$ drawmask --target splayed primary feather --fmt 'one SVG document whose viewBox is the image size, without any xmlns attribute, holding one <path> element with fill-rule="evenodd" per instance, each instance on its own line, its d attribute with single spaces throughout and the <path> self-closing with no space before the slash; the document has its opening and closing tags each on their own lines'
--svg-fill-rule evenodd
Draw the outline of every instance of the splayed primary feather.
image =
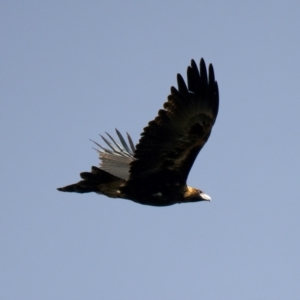
<svg viewBox="0 0 300 300">
<path fill-rule="evenodd" d="M 130 163 L 134 160 L 133 156 L 134 156 L 135 147 L 131 138 L 127 132 L 127 137 L 130 148 L 127 143 L 119 131 L 116 128 L 116 132 L 119 138 L 120 143 L 116 142 L 114 138 L 110 134 L 106 133 L 110 140 L 101 135 L 102 138 L 107 145 L 110 149 L 104 147 L 97 143 L 93 141 L 100 149 L 95 149 L 99 153 L 100 163 L 100 169 L 101 169 L 117 177 L 127 180 L 129 177 L 129 173 Z"/>
</svg>

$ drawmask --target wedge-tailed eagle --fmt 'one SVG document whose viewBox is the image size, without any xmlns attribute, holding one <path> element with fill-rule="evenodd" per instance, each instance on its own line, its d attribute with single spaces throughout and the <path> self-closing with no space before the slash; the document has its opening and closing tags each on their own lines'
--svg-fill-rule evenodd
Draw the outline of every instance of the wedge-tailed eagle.
<svg viewBox="0 0 300 300">
<path fill-rule="evenodd" d="M 210 201 L 210 197 L 201 190 L 188 186 L 186 183 L 189 172 L 199 152 L 209 138 L 218 113 L 219 99 L 218 86 L 214 74 L 213 66 L 209 64 L 208 75 L 204 59 L 200 60 L 200 73 L 193 59 L 187 70 L 187 86 L 181 75 L 177 74 L 178 89 L 171 87 L 171 92 L 163 109 L 158 111 L 158 116 L 145 127 L 138 144 L 134 146 L 131 137 L 127 134 L 128 143 L 117 129 L 116 131 L 119 139 L 119 143 L 107 133 L 108 137 L 102 137 L 108 148 L 96 143 L 99 148 L 100 168 L 93 166 L 90 172 L 84 172 L 80 174 L 82 181 L 58 189 L 58 191 L 84 193 L 93 192 L 113 198 L 124 198 L 141 204 L 155 206 L 166 206 L 181 203 L 204 201 Z"/>
</svg>

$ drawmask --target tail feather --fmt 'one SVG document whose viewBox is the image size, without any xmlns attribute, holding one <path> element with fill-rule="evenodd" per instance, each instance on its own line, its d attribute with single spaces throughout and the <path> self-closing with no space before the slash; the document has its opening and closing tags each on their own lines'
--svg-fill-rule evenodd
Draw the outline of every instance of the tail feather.
<svg viewBox="0 0 300 300">
<path fill-rule="evenodd" d="M 79 181 L 78 183 L 72 184 L 61 188 L 57 188 L 57 190 L 64 192 L 89 193 L 90 192 L 102 193 L 101 192 L 100 186 L 104 186 L 108 185 L 108 186 L 112 183 L 121 181 L 120 180 L 120 178 L 108 173 L 105 171 L 93 166 L 91 170 L 91 172 L 82 172 L 80 175 L 83 180 Z"/>
</svg>

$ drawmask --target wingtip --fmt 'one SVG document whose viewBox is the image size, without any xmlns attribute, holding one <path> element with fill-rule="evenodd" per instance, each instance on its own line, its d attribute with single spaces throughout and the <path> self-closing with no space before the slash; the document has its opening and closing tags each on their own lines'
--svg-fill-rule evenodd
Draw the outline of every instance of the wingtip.
<svg viewBox="0 0 300 300">
<path fill-rule="evenodd" d="M 202 58 L 200 60 L 200 66 L 207 68 L 206 67 L 205 60 Z"/>
<path fill-rule="evenodd" d="M 198 66 L 197 65 L 194 59 L 191 59 L 190 67 L 191 65 L 192 69 L 194 66 Z"/>
<path fill-rule="evenodd" d="M 209 72 L 209 82 L 214 83 L 215 81 L 214 69 L 212 64 L 210 63 L 208 68 Z"/>
</svg>

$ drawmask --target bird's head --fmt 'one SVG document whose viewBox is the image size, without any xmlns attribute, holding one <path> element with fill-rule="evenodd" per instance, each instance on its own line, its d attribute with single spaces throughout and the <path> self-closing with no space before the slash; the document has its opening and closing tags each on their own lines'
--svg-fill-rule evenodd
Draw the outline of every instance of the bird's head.
<svg viewBox="0 0 300 300">
<path fill-rule="evenodd" d="M 187 189 L 184 195 L 185 202 L 189 202 L 206 201 L 211 201 L 211 200 L 210 196 L 206 194 L 202 191 L 198 189 L 187 186 Z"/>
</svg>

